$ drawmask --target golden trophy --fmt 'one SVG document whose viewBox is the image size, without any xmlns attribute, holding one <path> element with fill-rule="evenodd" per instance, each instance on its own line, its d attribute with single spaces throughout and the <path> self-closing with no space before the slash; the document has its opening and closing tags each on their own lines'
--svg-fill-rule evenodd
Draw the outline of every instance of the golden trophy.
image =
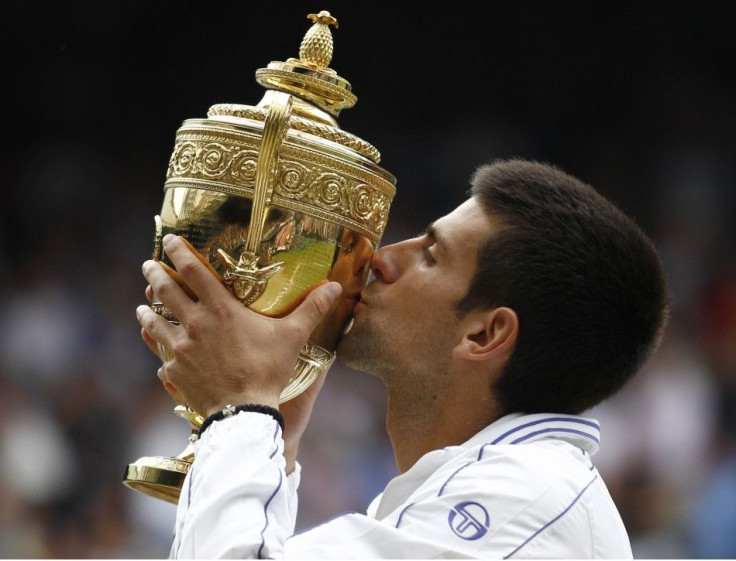
<svg viewBox="0 0 736 561">
<path fill-rule="evenodd" d="M 256 81 L 267 90 L 258 105 L 217 104 L 210 108 L 206 119 L 187 119 L 178 130 L 167 173 L 161 214 L 155 218 L 154 258 L 171 266 L 161 248 L 161 238 L 170 232 L 182 236 L 201 254 L 201 258 L 243 304 L 259 313 L 277 318 L 290 312 L 316 284 L 330 280 L 341 283 L 343 294 L 303 348 L 289 383 L 279 398 L 283 403 L 303 392 L 334 360 L 336 344 L 351 318 L 353 307 L 368 278 L 370 259 L 384 231 L 395 190 L 395 178 L 379 165 L 380 153 L 369 143 L 339 128 L 336 119 L 342 109 L 352 107 L 357 99 L 349 83 L 329 67 L 333 48 L 330 26 L 338 23 L 327 11 L 307 16 L 314 22 L 301 43 L 298 59 L 270 63 L 256 72 Z M 199 413 L 179 405 L 174 411 L 189 421 L 193 430 L 187 448 L 176 457 L 144 457 L 128 465 L 122 481 L 127 487 L 175 504 L 193 457 L 193 446 L 203 419 Z M 172 322 L 177 320 L 155 297 L 151 308 Z M 160 346 L 161 359 L 170 358 L 167 348 Z M 273 352 L 279 352 L 277 340 Z"/>
</svg>

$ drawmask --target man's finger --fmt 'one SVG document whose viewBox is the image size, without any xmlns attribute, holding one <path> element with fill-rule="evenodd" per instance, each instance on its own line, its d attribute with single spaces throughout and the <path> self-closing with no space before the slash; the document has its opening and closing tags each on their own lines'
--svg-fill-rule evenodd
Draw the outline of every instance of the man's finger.
<svg viewBox="0 0 736 561">
<path fill-rule="evenodd" d="M 337 298 L 342 293 L 342 288 L 340 284 L 336 282 L 330 282 L 317 287 L 311 291 L 304 301 L 293 313 L 288 316 L 288 321 L 293 322 L 295 327 L 300 329 L 304 329 L 306 333 L 311 333 L 326 315 Z"/>
<path fill-rule="evenodd" d="M 180 320 L 184 319 L 195 303 L 185 290 L 165 270 L 160 262 L 150 260 L 143 263 L 143 275 L 150 284 L 152 290 L 152 294 L 155 299 L 161 302 Z"/>
<path fill-rule="evenodd" d="M 160 261 L 159 264 L 164 270 L 177 284 L 192 301 L 198 301 L 198 297 L 186 284 L 177 271 L 168 266 L 165 262 Z"/>
<path fill-rule="evenodd" d="M 170 347 L 176 336 L 178 328 L 162 317 L 157 314 L 148 306 L 142 305 L 136 309 L 136 316 L 141 326 L 147 335 L 155 342 L 159 342 Z M 144 335 L 144 341 L 149 342 Z"/>
<path fill-rule="evenodd" d="M 211 301 L 228 293 L 222 282 L 219 277 L 214 275 L 211 267 L 205 266 L 203 259 L 198 256 L 196 250 L 182 238 L 169 234 L 163 238 L 164 250 L 175 267 L 181 278 L 200 300 Z"/>
<path fill-rule="evenodd" d="M 174 385 L 167 381 L 164 381 L 163 384 L 165 389 L 174 400 L 180 405 L 185 405 L 186 403 L 185 399 L 181 395 Z"/>
<path fill-rule="evenodd" d="M 141 334 L 142 338 L 151 351 L 159 358 L 163 361 L 159 353 L 158 349 L 158 345 L 156 341 L 152 338 L 144 328 L 141 328 Z"/>
</svg>

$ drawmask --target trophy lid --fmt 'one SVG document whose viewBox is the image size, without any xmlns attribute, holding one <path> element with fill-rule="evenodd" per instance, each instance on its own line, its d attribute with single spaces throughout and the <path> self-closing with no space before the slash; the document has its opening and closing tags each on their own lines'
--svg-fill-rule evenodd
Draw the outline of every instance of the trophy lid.
<svg viewBox="0 0 736 561">
<path fill-rule="evenodd" d="M 377 165 L 380 161 L 380 153 L 373 145 L 350 133 L 340 129 L 336 119 L 341 110 L 355 105 L 357 97 L 351 90 L 351 84 L 329 67 L 333 51 L 333 40 L 329 26 L 338 27 L 338 21 L 327 11 L 322 10 L 317 14 L 310 14 L 306 17 L 314 22 L 302 40 L 299 51 L 299 58 L 288 58 L 285 62 L 271 61 L 266 68 L 257 69 L 255 76 L 258 83 L 268 90 L 256 106 L 227 103 L 215 104 L 208 109 L 208 118 L 243 118 L 263 121 L 275 93 L 282 92 L 292 96 L 292 107 L 289 125 L 292 129 L 308 133 L 355 151 Z"/>
<path fill-rule="evenodd" d="M 299 51 L 299 58 L 290 58 L 285 62 L 273 61 L 265 68 L 259 69 L 256 73 L 256 81 L 267 88 L 286 92 L 309 101 L 336 118 L 342 109 L 352 107 L 358 99 L 352 92 L 350 83 L 329 67 L 333 52 L 333 41 L 329 26 L 338 27 L 338 20 L 324 10 L 316 14 L 310 14 L 306 17 L 314 22 L 303 38 Z"/>
</svg>

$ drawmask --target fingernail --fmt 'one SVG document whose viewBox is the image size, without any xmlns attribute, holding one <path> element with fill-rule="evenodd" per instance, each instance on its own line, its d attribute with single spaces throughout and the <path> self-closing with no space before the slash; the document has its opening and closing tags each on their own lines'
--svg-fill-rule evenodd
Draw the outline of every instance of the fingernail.
<svg viewBox="0 0 736 561">
<path fill-rule="evenodd" d="M 136 308 L 136 316 L 139 320 L 140 319 L 143 313 L 148 307 L 144 305 L 141 305 Z"/>
<path fill-rule="evenodd" d="M 342 291 L 342 288 L 340 284 L 335 282 L 331 282 L 327 287 L 327 293 L 331 300 L 335 300 L 339 296 Z"/>
<path fill-rule="evenodd" d="M 149 269 L 151 264 L 151 260 L 148 260 L 144 262 L 142 266 L 142 270 L 144 273 Z"/>
<path fill-rule="evenodd" d="M 166 247 L 172 242 L 175 237 L 175 235 L 170 233 L 164 236 L 162 240 L 163 246 Z"/>
</svg>

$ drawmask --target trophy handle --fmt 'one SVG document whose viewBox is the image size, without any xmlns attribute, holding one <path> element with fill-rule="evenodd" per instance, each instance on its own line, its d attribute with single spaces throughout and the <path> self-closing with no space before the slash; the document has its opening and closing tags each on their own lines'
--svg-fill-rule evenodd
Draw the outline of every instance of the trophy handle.
<svg viewBox="0 0 736 561">
<path fill-rule="evenodd" d="M 274 92 L 264 121 L 262 138 L 255 170 L 254 189 L 249 226 L 244 250 L 236 260 L 222 249 L 217 249 L 217 257 L 227 270 L 223 277 L 224 284 L 246 307 L 253 303 L 263 294 L 271 277 L 281 270 L 283 263 L 261 263 L 258 250 L 263 232 L 266 208 L 271 203 L 278 163 L 279 151 L 287 132 L 293 103 L 291 95 L 284 92 Z"/>
<path fill-rule="evenodd" d="M 263 134 L 255 170 L 254 189 L 251 212 L 245 251 L 253 255 L 257 254 L 262 235 L 265 215 L 265 209 L 271 202 L 278 163 L 279 152 L 289 126 L 289 119 L 291 115 L 292 103 L 292 96 L 284 92 L 274 92 L 271 98 L 271 103 L 263 125 Z"/>
</svg>

